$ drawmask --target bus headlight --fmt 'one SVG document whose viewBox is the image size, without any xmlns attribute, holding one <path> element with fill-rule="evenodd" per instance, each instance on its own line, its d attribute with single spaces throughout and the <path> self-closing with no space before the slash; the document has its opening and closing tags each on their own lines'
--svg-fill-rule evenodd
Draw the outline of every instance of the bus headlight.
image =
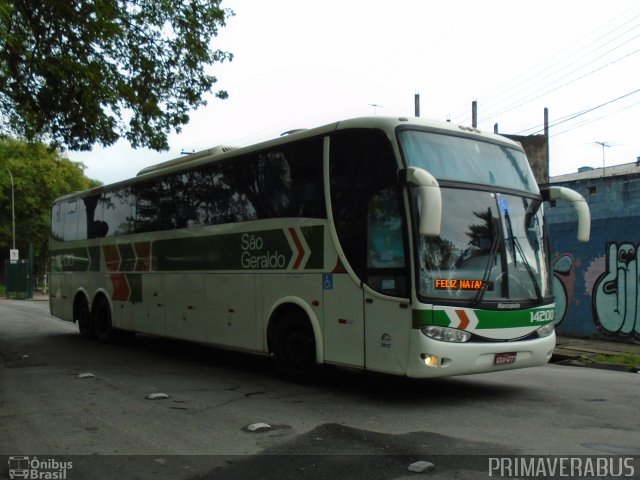
<svg viewBox="0 0 640 480">
<path fill-rule="evenodd" d="M 471 334 L 465 331 L 446 327 L 434 326 L 421 326 L 421 332 L 426 336 L 433 339 L 442 341 L 458 343 L 462 343 L 467 341 L 471 338 Z"/>
<path fill-rule="evenodd" d="M 554 332 L 555 328 L 555 322 L 551 322 L 539 328 L 536 332 L 539 337 L 542 338 L 546 337 L 550 335 Z"/>
</svg>

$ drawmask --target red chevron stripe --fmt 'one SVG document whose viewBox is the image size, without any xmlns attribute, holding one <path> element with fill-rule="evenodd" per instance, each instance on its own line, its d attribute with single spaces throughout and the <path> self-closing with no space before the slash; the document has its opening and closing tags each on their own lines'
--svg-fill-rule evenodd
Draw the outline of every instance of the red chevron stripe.
<svg viewBox="0 0 640 480">
<path fill-rule="evenodd" d="M 151 246 L 150 242 L 139 242 L 133 244 L 137 259 L 134 270 L 137 271 L 151 271 L 151 261 L 150 254 Z"/>
<path fill-rule="evenodd" d="M 110 275 L 113 288 L 112 300 L 117 301 L 128 301 L 130 293 L 130 288 L 126 278 L 126 275 L 121 273 L 116 273 Z"/>
<path fill-rule="evenodd" d="M 460 323 L 458 326 L 459 329 L 465 330 L 468 325 L 469 325 L 470 321 L 465 311 L 463 310 L 456 310 L 456 313 L 460 319 Z"/>
<path fill-rule="evenodd" d="M 107 269 L 110 272 L 118 272 L 120 268 L 121 259 L 119 251 L 116 244 L 112 245 L 103 245 L 103 251 L 104 255 Z"/>
<path fill-rule="evenodd" d="M 304 249 L 296 232 L 294 228 L 289 228 L 289 232 L 293 240 L 298 251 L 298 254 L 293 266 L 293 269 L 298 269 L 304 257 L 305 253 Z"/>
</svg>

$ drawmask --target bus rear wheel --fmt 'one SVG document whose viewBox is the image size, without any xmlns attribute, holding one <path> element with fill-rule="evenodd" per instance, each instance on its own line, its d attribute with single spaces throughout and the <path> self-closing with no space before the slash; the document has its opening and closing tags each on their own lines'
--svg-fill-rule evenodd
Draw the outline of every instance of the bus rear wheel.
<svg viewBox="0 0 640 480">
<path fill-rule="evenodd" d="M 303 314 L 291 313 L 285 317 L 275 326 L 273 351 L 276 367 L 279 373 L 288 379 L 298 382 L 307 382 L 316 379 L 319 369 L 316 359 L 316 352 L 315 339 L 312 326 Z"/>
<path fill-rule="evenodd" d="M 96 338 L 101 342 L 108 342 L 114 339 L 115 333 L 112 323 L 111 313 L 108 301 L 102 296 L 96 303 L 93 309 L 92 315 Z"/>
<path fill-rule="evenodd" d="M 95 338 L 95 332 L 93 320 L 91 313 L 90 313 L 87 300 L 83 297 L 79 297 L 74 304 L 74 319 L 78 325 L 79 331 L 82 337 L 92 339 L 90 338 Z"/>
</svg>

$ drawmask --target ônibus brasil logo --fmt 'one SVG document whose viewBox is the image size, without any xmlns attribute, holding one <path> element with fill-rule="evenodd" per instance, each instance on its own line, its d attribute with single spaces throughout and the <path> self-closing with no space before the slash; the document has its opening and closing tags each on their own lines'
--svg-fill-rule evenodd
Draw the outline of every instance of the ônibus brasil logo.
<svg viewBox="0 0 640 480">
<path fill-rule="evenodd" d="M 67 480 L 67 471 L 73 468 L 72 461 L 62 461 L 50 458 L 42 460 L 35 457 L 31 458 L 27 456 L 10 456 L 8 460 L 9 476 L 10 480 L 17 479 L 50 480 Z"/>
</svg>

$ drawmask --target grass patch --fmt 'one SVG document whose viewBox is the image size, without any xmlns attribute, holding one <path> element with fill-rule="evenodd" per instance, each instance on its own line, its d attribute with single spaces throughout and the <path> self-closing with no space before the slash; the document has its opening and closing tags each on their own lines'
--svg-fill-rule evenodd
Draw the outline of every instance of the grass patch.
<svg viewBox="0 0 640 480">
<path fill-rule="evenodd" d="M 600 354 L 584 355 L 580 356 L 579 361 L 583 366 L 590 366 L 594 364 L 607 364 L 627 366 L 630 371 L 640 369 L 640 355 L 629 353 L 622 353 L 618 354 Z"/>
<path fill-rule="evenodd" d="M 640 368 L 640 356 L 635 354 L 629 353 L 622 353 L 620 354 L 599 354 L 593 357 L 593 361 L 599 363 L 609 363 L 621 365 L 626 365 L 633 368 Z"/>
</svg>

